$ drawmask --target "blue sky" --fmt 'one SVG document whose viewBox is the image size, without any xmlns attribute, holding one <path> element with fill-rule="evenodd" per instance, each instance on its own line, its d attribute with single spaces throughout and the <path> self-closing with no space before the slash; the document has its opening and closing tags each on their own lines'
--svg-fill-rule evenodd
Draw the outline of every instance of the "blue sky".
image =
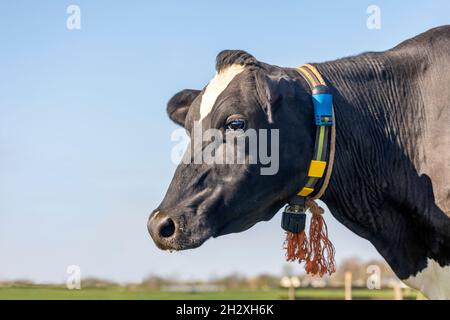
<svg viewBox="0 0 450 320">
<path fill-rule="evenodd" d="M 203 278 L 235 271 L 247 274 L 263 272 L 280 273 L 283 264 L 282 233 L 279 214 L 271 222 L 259 224 L 247 232 L 211 240 L 199 249 L 170 254 L 156 250 L 147 233 L 146 222 L 149 213 L 162 199 L 175 167 L 170 160 L 170 150 L 174 145 L 169 136 L 176 127 L 165 115 L 165 104 L 173 94 L 184 88 L 201 88 L 213 77 L 215 55 L 223 49 L 245 49 L 264 62 L 287 66 L 296 66 L 305 62 L 318 62 L 367 51 L 387 49 L 414 35 L 450 21 L 450 3 L 446 1 L 331 1 L 286 1 L 272 5 L 258 1 L 166 1 L 157 3 L 148 1 L 19 1 L 0 2 L 0 202 L 0 279 L 26 278 L 38 281 L 65 281 L 67 265 L 80 265 L 83 276 L 97 276 L 120 281 L 138 281 L 151 272 L 185 278 Z M 328 215 L 330 233 L 337 249 L 337 259 L 355 255 L 365 259 L 380 257 L 370 243 L 357 237 Z M 71 3 L 81 7 L 81 30 L 66 29 L 66 9 Z M 381 30 L 370 30 L 366 28 L 367 6 L 377 4 L 381 10 Z M 304 269 L 296 265 L 295 270 L 299 272 Z"/>
</svg>

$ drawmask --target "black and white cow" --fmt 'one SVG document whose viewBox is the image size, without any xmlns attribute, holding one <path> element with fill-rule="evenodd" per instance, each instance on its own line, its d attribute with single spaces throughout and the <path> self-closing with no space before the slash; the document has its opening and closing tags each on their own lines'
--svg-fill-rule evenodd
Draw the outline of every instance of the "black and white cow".
<svg viewBox="0 0 450 320">
<path fill-rule="evenodd" d="M 336 153 L 334 167 L 329 186 L 322 198 L 337 219 L 355 233 L 371 242 L 405 283 L 420 290 L 430 298 L 450 298 L 450 126 L 450 26 L 443 26 L 428 31 L 383 52 L 370 52 L 329 62 L 314 64 L 331 88 L 333 93 L 336 123 Z M 163 249 L 179 250 L 198 247 L 208 238 L 246 230 L 258 222 L 271 219 L 299 189 L 306 176 L 308 164 L 312 157 L 315 135 L 310 89 L 296 69 L 279 67 L 261 62 L 242 50 L 222 51 L 217 57 L 216 75 L 203 90 L 182 90 L 169 101 L 167 108 L 170 118 L 190 131 L 195 121 L 201 121 L 204 128 L 216 128 L 220 130 L 257 129 L 279 129 L 280 143 L 280 168 L 276 175 L 260 175 L 260 164 L 221 165 L 203 164 L 179 164 L 163 202 L 150 216 L 148 229 L 157 246 Z"/>
</svg>

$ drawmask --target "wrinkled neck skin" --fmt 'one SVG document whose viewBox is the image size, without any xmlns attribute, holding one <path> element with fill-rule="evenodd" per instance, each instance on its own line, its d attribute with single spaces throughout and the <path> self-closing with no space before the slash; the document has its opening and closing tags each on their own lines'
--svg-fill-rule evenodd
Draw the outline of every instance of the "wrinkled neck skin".
<svg viewBox="0 0 450 320">
<path fill-rule="evenodd" d="M 335 218 L 355 233 L 371 242 L 386 260 L 400 279 L 420 290 L 430 298 L 450 298 L 450 243 L 449 238 L 450 220 L 435 204 L 431 181 L 428 176 L 417 174 L 418 157 L 424 112 L 424 107 L 421 103 L 420 94 L 413 86 L 404 85 L 399 79 L 405 72 L 419 80 L 421 68 L 426 67 L 427 62 L 413 66 L 394 67 L 389 56 L 378 56 L 375 52 L 359 56 L 315 65 L 333 91 L 334 107 L 336 123 L 336 148 L 333 172 L 327 190 L 322 198 Z M 295 69 L 286 69 L 290 76 L 295 77 Z M 300 80 L 294 84 L 305 88 L 305 82 Z"/>
</svg>

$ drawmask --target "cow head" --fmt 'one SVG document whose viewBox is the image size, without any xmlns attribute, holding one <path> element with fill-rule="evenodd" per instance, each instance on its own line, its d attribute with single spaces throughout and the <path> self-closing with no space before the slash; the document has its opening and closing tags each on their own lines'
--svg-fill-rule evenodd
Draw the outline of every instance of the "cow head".
<svg viewBox="0 0 450 320">
<path fill-rule="evenodd" d="M 261 161 L 241 163 L 199 163 L 195 161 L 183 162 L 179 164 L 165 197 L 159 206 L 150 216 L 148 223 L 148 230 L 155 243 L 162 249 L 179 250 L 198 247 L 208 238 L 246 230 L 258 222 L 269 220 L 298 190 L 305 178 L 308 164 L 312 156 L 315 132 L 310 98 L 306 84 L 294 69 L 281 68 L 260 62 L 245 51 L 222 51 L 217 57 L 216 75 L 203 90 L 183 90 L 172 97 L 168 104 L 167 109 L 170 118 L 179 125 L 183 126 L 191 137 L 189 152 L 185 157 L 191 160 L 208 146 L 208 140 L 193 133 L 200 123 L 202 133 L 210 129 L 216 129 L 227 137 L 239 138 L 251 129 L 259 132 L 266 128 L 267 142 L 266 150 L 277 152 L 275 171 L 264 175 L 262 170 L 268 166 Z M 227 153 L 229 149 L 223 147 L 226 141 L 219 141 L 219 147 L 215 149 L 215 156 Z M 250 144 L 245 137 L 246 145 L 244 155 L 248 161 Z M 276 135 L 270 135 L 271 130 L 278 130 Z"/>
</svg>

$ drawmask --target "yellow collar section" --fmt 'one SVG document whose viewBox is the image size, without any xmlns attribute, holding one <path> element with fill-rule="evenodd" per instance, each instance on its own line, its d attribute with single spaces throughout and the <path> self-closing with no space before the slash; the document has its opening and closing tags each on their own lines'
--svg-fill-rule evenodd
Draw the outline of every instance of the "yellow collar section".
<svg viewBox="0 0 450 320">
<path fill-rule="evenodd" d="M 327 89 L 326 83 L 316 67 L 310 64 L 305 64 L 297 69 L 310 86 L 312 92 L 312 96 L 317 128 L 313 158 L 310 163 L 307 182 L 296 195 L 306 198 L 317 199 L 321 197 L 327 188 L 330 178 L 332 170 L 334 157 L 335 143 L 335 132 L 334 113 L 332 100 L 328 100 L 330 105 L 328 113 L 322 111 L 320 105 L 322 101 L 320 98 L 321 93 L 314 93 L 321 91 L 317 89 Z M 329 95 L 328 99 L 332 99 L 331 93 L 326 93 Z M 318 182 L 322 182 L 321 186 Z"/>
</svg>

